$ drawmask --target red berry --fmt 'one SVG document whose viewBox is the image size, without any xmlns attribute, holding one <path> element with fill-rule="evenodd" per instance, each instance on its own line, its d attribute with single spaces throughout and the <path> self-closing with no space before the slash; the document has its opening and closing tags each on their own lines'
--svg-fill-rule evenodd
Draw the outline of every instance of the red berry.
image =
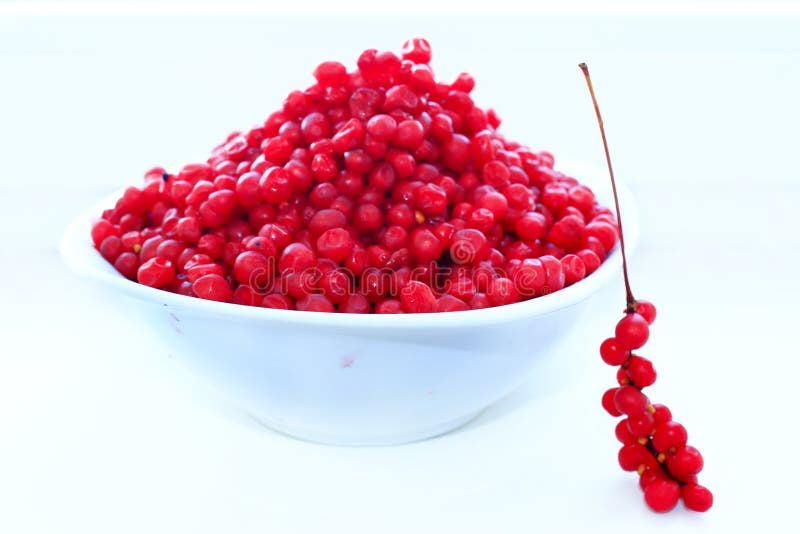
<svg viewBox="0 0 800 534">
<path fill-rule="evenodd" d="M 707 511 L 713 504 L 713 495 L 708 489 L 695 483 L 686 483 L 681 490 L 681 493 L 685 506 L 690 510 L 701 512 Z"/>
<path fill-rule="evenodd" d="M 103 240 L 98 249 L 103 258 L 112 263 L 116 260 L 123 250 L 122 241 L 117 235 L 110 235 Z"/>
<path fill-rule="evenodd" d="M 113 224 L 106 220 L 100 219 L 92 226 L 91 235 L 95 247 L 99 247 L 104 239 L 112 235 L 119 235 L 119 229 L 114 226 Z"/>
<path fill-rule="evenodd" d="M 586 267 L 583 261 L 579 256 L 573 254 L 569 254 L 560 259 L 565 278 L 565 286 L 569 286 L 583 279 L 586 275 Z"/>
<path fill-rule="evenodd" d="M 615 397 L 617 393 L 620 388 L 611 388 L 604 393 L 602 397 L 602 406 L 612 417 L 617 417 L 623 414 L 616 406 L 615 401 Z"/>
<path fill-rule="evenodd" d="M 175 277 L 175 270 L 172 261 L 158 257 L 154 257 L 144 262 L 139 268 L 137 272 L 137 281 L 141 284 L 156 288 L 163 288 L 172 282 Z"/>
<path fill-rule="evenodd" d="M 129 279 L 134 280 L 136 279 L 139 266 L 139 260 L 136 254 L 132 252 L 122 252 L 117 258 L 114 263 L 114 267 L 124 276 Z"/>
<path fill-rule="evenodd" d="M 655 306 L 651 302 L 644 300 L 638 300 L 636 306 L 636 312 L 642 316 L 646 321 L 650 325 L 655 321 L 657 313 Z"/>
<path fill-rule="evenodd" d="M 645 501 L 652 510 L 658 512 L 666 512 L 674 508 L 677 503 L 680 496 L 680 487 L 676 481 L 665 479 L 658 479 L 651 482 L 645 489 L 644 493 Z"/>
<path fill-rule="evenodd" d="M 354 243 L 348 231 L 342 228 L 331 228 L 323 233 L 317 240 L 317 252 L 321 258 L 328 258 L 338 263 L 343 262 L 349 255 L 354 245 Z"/>
<path fill-rule="evenodd" d="M 441 312 L 464 311 L 469 310 L 470 306 L 462 300 L 452 295 L 443 295 L 437 299 L 435 307 L 435 312 Z"/>
<path fill-rule="evenodd" d="M 628 350 L 634 350 L 643 346 L 646 342 L 649 336 L 649 329 L 648 324 L 640 314 L 636 313 L 628 313 L 624 318 L 620 320 L 616 327 L 615 336 L 619 343 Z"/>
<path fill-rule="evenodd" d="M 614 399 L 614 404 L 618 411 L 624 414 L 629 415 L 640 413 L 646 409 L 649 402 L 646 396 L 639 390 L 632 386 L 621 386 L 616 392 Z"/>
<path fill-rule="evenodd" d="M 323 295 L 311 294 L 307 294 L 298 300 L 296 304 L 296 309 L 300 311 L 327 312 L 331 312 L 335 311 L 333 304 Z"/>
<path fill-rule="evenodd" d="M 426 64 L 430 62 L 432 55 L 430 46 L 427 40 L 420 38 L 414 38 L 404 42 L 402 49 L 402 58 L 418 63 Z"/>
<path fill-rule="evenodd" d="M 443 248 L 440 239 L 434 233 L 427 229 L 421 228 L 412 232 L 410 240 L 411 245 L 410 248 L 413 259 L 420 263 L 425 263 L 437 260 L 443 254 Z"/>
<path fill-rule="evenodd" d="M 698 450 L 694 447 L 689 445 L 680 446 L 673 454 L 667 454 L 667 466 L 672 476 L 681 481 L 689 481 L 692 476 L 697 474 L 702 470 L 704 463 L 702 456 Z"/>
<path fill-rule="evenodd" d="M 206 274 L 193 282 L 192 287 L 193 292 L 200 298 L 223 302 L 230 302 L 233 297 L 233 292 L 228 283 L 223 277 L 218 274 Z"/>
<path fill-rule="evenodd" d="M 647 468 L 642 471 L 640 475 L 640 479 L 639 483 L 642 490 L 646 490 L 649 485 L 657 480 L 662 480 L 667 479 L 666 475 L 660 467 L 654 467 L 650 468 Z"/>
<path fill-rule="evenodd" d="M 618 455 L 618 461 L 623 470 L 630 471 L 635 471 L 646 461 L 646 457 L 650 455 L 649 451 L 642 445 L 634 441 L 633 443 L 629 443 L 620 448 Z"/>
<path fill-rule="evenodd" d="M 322 63 L 314 70 L 313 75 L 322 86 L 342 85 L 347 83 L 347 72 L 345 66 L 339 62 L 331 61 L 327 61 Z"/>
<path fill-rule="evenodd" d="M 627 361 L 629 357 L 629 351 L 622 347 L 622 345 L 614 338 L 609 338 L 602 342 L 600 349 L 600 354 L 603 361 L 609 365 L 616 366 L 621 365 Z"/>
<path fill-rule="evenodd" d="M 426 184 L 421 186 L 414 191 L 414 201 L 417 208 L 426 213 L 433 214 L 437 214 L 443 212 L 447 206 L 447 197 L 445 191 L 437 185 L 431 184 Z"/>
<path fill-rule="evenodd" d="M 251 251 L 245 251 L 237 256 L 233 268 L 233 273 L 234 277 L 240 284 L 244 284 L 262 291 L 266 290 L 268 285 L 274 277 L 274 263 L 265 256 L 259 252 Z"/>
<path fill-rule="evenodd" d="M 628 428 L 631 434 L 637 438 L 647 437 L 652 433 L 654 426 L 654 418 L 647 410 L 642 412 L 630 415 L 627 419 Z"/>
<path fill-rule="evenodd" d="M 653 414 L 656 424 L 663 422 L 672 420 L 672 415 L 668 407 L 662 404 L 653 404 Z"/>
<path fill-rule="evenodd" d="M 654 448 L 661 453 L 666 453 L 673 449 L 680 447 L 686 444 L 688 437 L 687 431 L 681 424 L 674 421 L 668 420 L 656 424 L 654 428 L 653 440 L 652 441 Z"/>
<path fill-rule="evenodd" d="M 411 280 L 402 289 L 400 293 L 400 300 L 403 311 L 407 313 L 426 313 L 433 312 L 436 304 L 436 297 L 430 287 L 422 282 Z"/>
<path fill-rule="evenodd" d="M 455 232 L 453 236 L 450 248 L 450 254 L 452 261 L 458 264 L 472 264 L 482 260 L 488 256 L 490 248 L 485 235 L 479 231 L 474 229 L 463 229 Z"/>
<path fill-rule="evenodd" d="M 365 296 L 361 294 L 356 293 L 348 295 L 344 301 L 338 305 L 338 311 L 344 313 L 351 313 L 364 314 L 369 313 L 371 308 L 369 302 Z"/>
<path fill-rule="evenodd" d="M 641 357 L 636 355 L 631 355 L 627 367 L 627 374 L 630 379 L 637 387 L 642 388 L 650 386 L 656 381 L 657 375 L 650 360 Z"/>
</svg>

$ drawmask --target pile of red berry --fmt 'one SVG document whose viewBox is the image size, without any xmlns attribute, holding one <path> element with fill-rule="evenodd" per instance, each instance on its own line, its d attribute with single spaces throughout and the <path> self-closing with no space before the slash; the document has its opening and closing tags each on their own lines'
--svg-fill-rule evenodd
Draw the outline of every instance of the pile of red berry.
<svg viewBox="0 0 800 534">
<path fill-rule="evenodd" d="M 146 172 L 144 186 L 128 188 L 112 209 L 106 210 L 91 232 L 98 251 L 123 275 L 142 284 L 189 296 L 253 306 L 311 311 L 362 313 L 440 312 L 466 310 L 509 304 L 553 292 L 580 280 L 598 268 L 617 241 L 616 221 L 610 210 L 598 205 L 591 190 L 553 168 L 553 157 L 505 139 L 497 130 L 500 122 L 494 111 L 477 108 L 470 96 L 475 80 L 463 73 L 452 83 L 437 82 L 430 67 L 431 51 L 425 39 L 413 39 L 404 44 L 401 55 L 369 49 L 360 55 L 354 72 L 337 62 L 323 62 L 313 71 L 317 84 L 289 93 L 281 109 L 247 132 L 233 132 L 204 163 L 188 164 L 175 174 L 158 167 Z"/>
</svg>

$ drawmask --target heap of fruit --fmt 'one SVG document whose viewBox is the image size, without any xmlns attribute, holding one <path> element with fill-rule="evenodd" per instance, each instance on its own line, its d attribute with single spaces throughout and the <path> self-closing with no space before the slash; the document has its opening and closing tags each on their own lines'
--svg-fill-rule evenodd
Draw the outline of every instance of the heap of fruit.
<svg viewBox="0 0 800 534">
<path fill-rule="evenodd" d="M 361 54 L 352 72 L 339 62 L 323 62 L 314 71 L 315 85 L 289 93 L 282 108 L 248 131 L 231 133 L 204 163 L 188 164 L 175 173 L 156 167 L 145 174 L 143 187 L 128 187 L 112 209 L 105 211 L 90 232 L 97 250 L 123 275 L 142 284 L 188 296 L 254 306 L 309 311 L 361 313 L 402 313 L 458 311 L 510 304 L 550 293 L 575 283 L 596 270 L 617 241 L 616 221 L 609 209 L 598 205 L 591 190 L 553 168 L 553 156 L 505 139 L 497 130 L 500 121 L 494 112 L 477 107 L 470 96 L 475 80 L 465 73 L 449 84 L 436 80 L 429 64 L 432 52 L 424 39 L 413 39 L 404 44 L 401 55 L 369 49 Z"/>
</svg>

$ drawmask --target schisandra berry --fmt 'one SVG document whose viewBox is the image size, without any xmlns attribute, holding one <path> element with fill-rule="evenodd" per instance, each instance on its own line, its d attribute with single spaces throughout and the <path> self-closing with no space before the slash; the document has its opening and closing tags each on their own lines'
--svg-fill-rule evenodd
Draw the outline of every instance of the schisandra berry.
<svg viewBox="0 0 800 534">
<path fill-rule="evenodd" d="M 493 111 L 479 108 L 470 95 L 476 81 L 466 72 L 447 82 L 436 79 L 430 66 L 431 50 L 428 41 L 417 37 L 404 43 L 401 55 L 369 49 L 359 56 L 355 70 L 337 61 L 323 61 L 312 71 L 316 83 L 303 90 L 291 91 L 281 106 L 253 128 L 227 135 L 204 162 L 188 164 L 172 173 L 158 166 L 146 171 L 142 187 L 128 187 L 114 207 L 105 211 L 90 231 L 94 246 L 123 276 L 160 289 L 194 297 L 251 306 L 346 313 L 410 313 L 458 311 L 505 305 L 542 296 L 572 285 L 595 272 L 617 241 L 616 221 L 588 188 L 555 169 L 553 156 L 507 139 L 497 130 L 500 120 Z M 603 351 L 609 363 L 624 363 L 630 349 L 613 347 Z M 642 302 L 640 313 L 651 321 L 655 310 Z"/>
<path fill-rule="evenodd" d="M 653 363 L 646 359 L 636 355 L 631 355 L 627 363 L 627 367 L 626 372 L 628 377 L 637 387 L 642 388 L 647 387 L 655 383 L 657 376 L 652 364 Z"/>
<path fill-rule="evenodd" d="M 631 435 L 637 438 L 643 438 L 647 437 L 652 433 L 654 426 L 654 418 L 647 410 L 639 413 L 630 415 L 627 419 L 627 425 Z"/>
<path fill-rule="evenodd" d="M 698 450 L 694 447 L 689 445 L 680 446 L 674 453 L 667 455 L 667 466 L 671 474 L 677 479 L 681 481 L 689 481 L 693 475 L 695 475 L 701 471 L 704 464 L 702 456 Z"/>
<path fill-rule="evenodd" d="M 657 479 L 648 484 L 644 491 L 645 501 L 651 509 L 657 512 L 666 512 L 671 510 L 677 505 L 681 492 L 679 484 L 673 480 L 665 479 Z"/>
<path fill-rule="evenodd" d="M 616 417 L 622 415 L 622 412 L 616 407 L 615 398 L 619 388 L 611 388 L 604 393 L 602 397 L 602 406 L 611 416 Z"/>
<path fill-rule="evenodd" d="M 688 437 L 685 427 L 679 423 L 670 420 L 659 423 L 655 425 L 652 443 L 654 447 L 658 452 L 665 453 L 682 446 L 686 444 Z"/>
<path fill-rule="evenodd" d="M 615 366 L 622 365 L 629 358 L 629 351 L 622 346 L 615 338 L 608 338 L 600 345 L 600 353 L 603 361 L 609 365 Z"/>
<path fill-rule="evenodd" d="M 637 313 L 628 313 L 624 318 L 620 320 L 616 327 L 615 334 L 615 339 L 619 342 L 621 346 L 628 350 L 634 350 L 643 346 L 646 342 L 649 336 L 649 329 L 647 321 Z"/>
<path fill-rule="evenodd" d="M 681 490 L 681 495 L 684 503 L 687 508 L 694 511 L 703 512 L 707 511 L 713 505 L 713 495 L 708 489 L 703 486 L 691 482 L 684 485 Z"/>
<path fill-rule="evenodd" d="M 652 404 L 640 390 L 653 384 L 657 377 L 651 361 L 630 352 L 643 346 L 649 338 L 649 327 L 656 319 L 656 307 L 648 301 L 635 299 L 630 285 L 617 190 L 602 119 L 587 66 L 582 62 L 581 66 L 592 100 L 606 156 L 619 226 L 615 228 L 614 219 L 604 220 L 604 214 L 599 215 L 583 227 L 581 238 L 586 248 L 575 255 L 583 261 L 587 273 L 592 272 L 600 264 L 592 258 L 603 258 L 619 237 L 626 294 L 625 316 L 617 324 L 614 337 L 603 341 L 599 352 L 605 363 L 619 367 L 615 376 L 620 387 L 608 389 L 602 396 L 602 406 L 611 416 L 628 415 L 615 426 L 615 435 L 623 445 L 618 454 L 619 465 L 625 470 L 638 472 L 646 503 L 655 512 L 665 512 L 673 509 L 682 495 L 687 509 L 704 512 L 713 504 L 713 496 L 707 488 L 697 485 L 697 475 L 703 467 L 703 458 L 695 448 L 686 444 L 687 432 L 683 426 L 673 421 L 671 411 L 663 404 Z M 568 190 L 560 184 L 548 183 L 542 192 L 541 201 L 551 211 L 568 213 L 582 222 L 582 217 L 595 210 L 583 186 L 576 185 Z M 555 245 L 568 246 L 578 222 L 564 217 L 548 231 L 553 242 L 544 245 L 551 248 Z M 574 266 L 565 262 L 565 269 L 570 272 Z"/>
<path fill-rule="evenodd" d="M 651 302 L 644 300 L 637 300 L 636 312 L 643 317 L 648 324 L 652 325 L 656 318 L 657 312 L 655 306 Z"/>
<path fill-rule="evenodd" d="M 618 388 L 614 396 L 614 404 L 618 411 L 623 414 L 630 415 L 637 414 L 645 411 L 649 402 L 648 398 L 638 389 L 632 386 L 623 386 Z"/>
</svg>

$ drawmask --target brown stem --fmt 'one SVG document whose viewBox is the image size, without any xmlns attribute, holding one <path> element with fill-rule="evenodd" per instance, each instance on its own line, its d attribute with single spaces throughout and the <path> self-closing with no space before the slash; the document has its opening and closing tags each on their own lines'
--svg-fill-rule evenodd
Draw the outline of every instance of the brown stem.
<svg viewBox="0 0 800 534">
<path fill-rule="evenodd" d="M 615 179 L 609 152 L 609 150 L 601 114 L 594 91 L 587 64 L 582 62 L 579 66 L 583 73 L 592 99 L 602 139 L 609 173 L 611 181 L 618 225 L 624 277 L 626 292 L 626 312 L 634 312 L 636 309 L 636 301 L 632 293 L 629 281 L 627 266 L 627 262 L 621 216 Z"/>
</svg>

